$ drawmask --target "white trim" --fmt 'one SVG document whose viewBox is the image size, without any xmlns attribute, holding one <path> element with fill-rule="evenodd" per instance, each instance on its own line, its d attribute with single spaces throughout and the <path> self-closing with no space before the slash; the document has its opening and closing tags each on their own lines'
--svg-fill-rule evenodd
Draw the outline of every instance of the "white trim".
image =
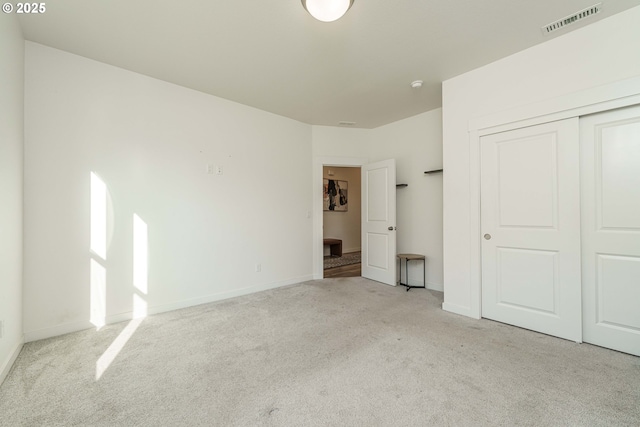
<svg viewBox="0 0 640 427">
<path fill-rule="evenodd" d="M 282 281 L 262 284 L 218 293 L 207 296 L 184 300 L 152 307 L 148 311 L 148 315 L 158 314 L 166 312 L 224 300 L 273 289 L 302 283 L 313 279 L 311 275 L 307 275 Z"/>
<path fill-rule="evenodd" d="M 324 275 L 323 266 L 323 254 L 324 250 L 323 239 L 323 212 L 322 204 L 323 166 L 358 167 L 362 167 L 368 163 L 368 158 L 340 157 L 323 157 L 315 156 L 313 163 L 312 191 L 313 205 L 313 236 L 312 240 L 313 248 L 312 252 L 313 256 L 313 279 L 318 280 L 323 279 Z"/>
<path fill-rule="evenodd" d="M 427 281 L 426 284 L 426 289 L 441 292 L 445 291 L 444 290 L 443 284 L 440 284 L 432 282 Z M 416 280 L 415 283 L 416 286 L 420 286 L 423 284 L 418 280 Z M 412 282 L 414 281 L 410 281 L 409 284 L 413 286 Z"/>
<path fill-rule="evenodd" d="M 25 341 L 21 339 L 16 346 L 9 357 L 6 361 L 2 366 L 0 370 L 0 386 L 7 377 L 11 369 L 23 347 Z"/>
<path fill-rule="evenodd" d="M 479 236 L 481 226 L 480 209 L 481 200 L 480 195 L 480 178 L 481 174 L 480 151 L 480 134 L 476 131 L 471 131 L 469 141 L 470 171 L 470 177 L 477 177 L 477 179 L 471 179 L 469 183 L 470 187 L 469 213 L 471 237 L 472 236 Z M 476 318 L 481 318 L 481 266 L 482 262 L 481 255 L 481 243 L 480 236 L 476 239 L 472 237 L 470 245 L 470 256 L 469 260 L 470 276 L 470 287 L 469 291 L 470 311 L 470 316 Z M 472 160 L 477 158 L 477 162 Z"/>
<path fill-rule="evenodd" d="M 85 321 L 81 321 L 61 324 L 52 327 L 44 328 L 33 331 L 25 332 L 24 337 L 25 343 L 36 341 L 49 338 L 63 335 L 87 329 L 96 328 L 89 320 Z"/>
<path fill-rule="evenodd" d="M 480 317 L 473 314 L 472 310 L 468 307 L 461 306 L 445 302 L 442 305 L 442 309 L 445 311 L 461 315 L 468 317 L 479 319 Z"/>
<path fill-rule="evenodd" d="M 471 307 L 461 307 L 442 304 L 445 310 L 475 318 L 481 318 L 481 240 L 480 197 L 480 137 L 491 134 L 539 124 L 597 113 L 623 107 L 640 104 L 640 76 L 541 101 L 480 117 L 470 119 L 468 124 L 469 136 L 469 150 L 470 234 L 470 295 Z"/>
<path fill-rule="evenodd" d="M 480 131 L 480 136 L 570 118 L 633 105 L 640 103 L 640 76 L 580 91 L 550 99 L 475 118 L 470 118 L 468 131 Z"/>
<path fill-rule="evenodd" d="M 147 315 L 154 315 L 176 310 L 219 301 L 277 288 L 294 285 L 308 281 L 313 279 L 311 275 L 307 275 L 282 281 L 257 285 L 244 288 L 221 292 L 198 298 L 188 299 L 150 307 L 148 309 Z M 49 328 L 45 328 L 25 333 L 25 342 L 29 342 L 48 338 L 88 329 L 95 328 L 89 321 L 84 322 L 76 322 L 59 325 Z M 105 320 L 107 325 L 133 319 L 133 312 L 125 312 L 108 316 Z"/>
</svg>

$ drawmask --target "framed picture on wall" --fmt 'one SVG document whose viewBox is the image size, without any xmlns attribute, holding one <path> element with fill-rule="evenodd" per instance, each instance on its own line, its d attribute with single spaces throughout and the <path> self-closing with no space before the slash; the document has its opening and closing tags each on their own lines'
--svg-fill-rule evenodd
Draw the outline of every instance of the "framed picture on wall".
<svg viewBox="0 0 640 427">
<path fill-rule="evenodd" d="M 344 212 L 348 211 L 348 181 L 325 179 L 323 181 L 324 190 L 323 195 L 324 193 L 323 201 L 324 211 L 331 211 Z"/>
</svg>

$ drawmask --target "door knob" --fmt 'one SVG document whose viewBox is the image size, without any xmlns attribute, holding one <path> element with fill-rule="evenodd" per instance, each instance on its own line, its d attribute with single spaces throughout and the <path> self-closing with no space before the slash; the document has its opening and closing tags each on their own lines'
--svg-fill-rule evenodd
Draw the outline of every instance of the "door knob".
<svg viewBox="0 0 640 427">
<path fill-rule="evenodd" d="M 484 237 L 486 240 L 490 240 L 492 236 L 489 234 L 484 234 Z"/>
<path fill-rule="evenodd" d="M 395 227 L 391 226 L 389 226 L 388 229 L 390 231 L 392 231 L 396 229 Z"/>
</svg>

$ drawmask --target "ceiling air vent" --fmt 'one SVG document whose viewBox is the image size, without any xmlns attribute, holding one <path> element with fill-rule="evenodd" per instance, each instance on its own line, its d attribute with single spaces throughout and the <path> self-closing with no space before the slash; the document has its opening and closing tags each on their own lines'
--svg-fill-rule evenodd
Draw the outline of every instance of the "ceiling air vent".
<svg viewBox="0 0 640 427">
<path fill-rule="evenodd" d="M 339 124 L 339 126 L 353 126 L 357 123 L 350 121 L 341 121 L 337 124 Z"/>
<path fill-rule="evenodd" d="M 558 30 L 588 17 L 596 14 L 600 12 L 602 7 L 602 3 L 598 3 L 598 4 L 591 6 L 573 14 L 554 22 L 542 27 L 542 31 L 544 34 L 548 34 Z"/>
</svg>

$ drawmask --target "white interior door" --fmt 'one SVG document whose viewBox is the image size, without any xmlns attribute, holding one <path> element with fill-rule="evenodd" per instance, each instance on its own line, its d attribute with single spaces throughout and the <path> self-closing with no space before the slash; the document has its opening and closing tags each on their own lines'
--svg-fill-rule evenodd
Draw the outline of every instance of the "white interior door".
<svg viewBox="0 0 640 427">
<path fill-rule="evenodd" d="M 391 159 L 363 166 L 361 170 L 362 178 L 362 276 L 376 281 L 396 286 L 396 180 L 395 159 Z"/>
<path fill-rule="evenodd" d="M 640 106 L 584 117 L 581 121 L 582 192 L 583 308 L 583 340 L 587 342 L 640 356 Z"/>
<path fill-rule="evenodd" d="M 482 316 L 491 319 L 552 335 L 581 342 L 580 210 L 579 153 L 579 119 L 575 118 L 481 137 L 481 200 L 482 254 Z"/>
</svg>

